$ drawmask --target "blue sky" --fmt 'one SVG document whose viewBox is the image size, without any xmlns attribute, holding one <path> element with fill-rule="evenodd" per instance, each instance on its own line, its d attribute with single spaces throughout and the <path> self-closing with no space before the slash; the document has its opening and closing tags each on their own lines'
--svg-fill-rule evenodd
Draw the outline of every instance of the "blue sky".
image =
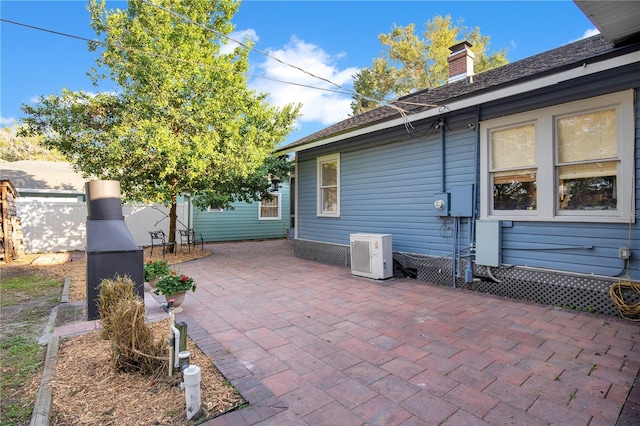
<svg viewBox="0 0 640 426">
<path fill-rule="evenodd" d="M 293 65 L 345 87 L 351 87 L 352 77 L 359 69 L 368 67 L 382 50 L 377 35 L 390 32 L 395 24 L 403 26 L 412 23 L 421 31 L 426 22 L 438 15 L 450 15 L 455 23 L 460 19 L 465 27 L 479 27 L 482 34 L 491 37 L 490 50 L 506 49 L 509 61 L 513 62 L 597 33 L 594 26 L 571 0 L 544 1 L 417 1 L 289 1 L 245 0 L 233 20 L 236 27 L 235 39 L 243 39 L 246 34 L 256 42 L 256 48 Z M 95 54 L 88 51 L 86 41 L 3 22 L 0 27 L 0 127 L 8 126 L 23 115 L 19 107 L 24 103 L 31 103 L 38 96 L 61 92 L 62 88 L 94 92 L 113 89 L 106 83 L 95 89 L 86 74 L 94 64 Z M 256 53 L 251 53 L 251 74 L 269 79 L 249 78 L 250 86 L 269 95 L 268 101 L 275 105 L 297 102 L 303 103 L 302 116 L 297 120 L 296 130 L 287 139 L 286 143 L 299 139 L 347 117 L 350 112 L 351 97 L 326 91 L 275 82 L 267 79 L 290 81 L 306 85 L 328 88 L 328 84 Z M 3 19 L 89 39 L 96 37 L 90 26 L 85 1 L 1 1 L 0 15 Z M 126 2 L 108 1 L 108 8 L 126 8 Z"/>
</svg>

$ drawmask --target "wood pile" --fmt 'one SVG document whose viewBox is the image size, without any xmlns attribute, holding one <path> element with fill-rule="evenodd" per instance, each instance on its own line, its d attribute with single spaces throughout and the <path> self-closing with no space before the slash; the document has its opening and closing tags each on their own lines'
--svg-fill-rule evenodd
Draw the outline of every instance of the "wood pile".
<svg viewBox="0 0 640 426">
<path fill-rule="evenodd" d="M 4 260 L 5 263 L 9 263 L 24 254 L 24 248 L 22 230 L 20 219 L 17 215 L 16 202 L 16 198 L 20 195 L 8 179 L 0 182 L 0 225 L 1 229 L 0 236 L 0 260 Z"/>
</svg>

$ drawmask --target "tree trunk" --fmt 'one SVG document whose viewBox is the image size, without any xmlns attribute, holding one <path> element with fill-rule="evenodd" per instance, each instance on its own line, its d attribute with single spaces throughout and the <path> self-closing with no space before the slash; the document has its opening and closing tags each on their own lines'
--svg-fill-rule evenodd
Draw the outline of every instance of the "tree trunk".
<svg viewBox="0 0 640 426">
<path fill-rule="evenodd" d="M 177 196 L 173 195 L 172 197 L 169 214 L 169 221 L 170 219 L 169 228 L 169 242 L 174 242 L 176 241 L 175 237 L 176 233 L 177 213 Z M 175 244 L 169 247 L 174 251 Z"/>
</svg>

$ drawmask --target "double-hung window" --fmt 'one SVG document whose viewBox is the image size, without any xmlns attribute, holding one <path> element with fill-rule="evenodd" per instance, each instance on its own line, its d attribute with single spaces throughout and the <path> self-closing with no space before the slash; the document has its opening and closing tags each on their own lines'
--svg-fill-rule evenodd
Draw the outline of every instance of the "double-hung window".
<svg viewBox="0 0 640 426">
<path fill-rule="evenodd" d="M 556 171 L 559 181 L 559 211 L 563 212 L 586 210 L 616 210 L 620 201 L 617 192 L 617 176 L 621 161 L 618 153 L 616 117 L 616 108 L 608 107 L 603 109 L 564 116 L 556 118 L 557 160 Z"/>
<path fill-rule="evenodd" d="M 635 218 L 633 206 L 634 156 L 633 91 L 626 91 L 491 120 L 481 123 L 481 217 L 500 219 L 609 222 L 627 222 Z"/>
<path fill-rule="evenodd" d="M 495 129 L 491 132 L 490 139 L 491 161 L 491 172 L 494 192 L 493 205 L 494 210 L 535 210 L 537 202 L 536 182 L 537 172 L 535 153 L 535 125 L 531 123 L 525 123 L 511 127 Z"/>
<path fill-rule="evenodd" d="M 317 158 L 317 216 L 340 217 L 340 154 L 334 154 Z"/>
<path fill-rule="evenodd" d="M 272 193 L 271 196 L 272 196 L 270 200 L 259 200 L 259 220 L 281 220 L 281 199 L 279 193 Z"/>
<path fill-rule="evenodd" d="M 208 212 L 221 213 L 223 210 L 218 204 L 217 202 L 214 202 L 208 206 L 207 210 Z"/>
</svg>

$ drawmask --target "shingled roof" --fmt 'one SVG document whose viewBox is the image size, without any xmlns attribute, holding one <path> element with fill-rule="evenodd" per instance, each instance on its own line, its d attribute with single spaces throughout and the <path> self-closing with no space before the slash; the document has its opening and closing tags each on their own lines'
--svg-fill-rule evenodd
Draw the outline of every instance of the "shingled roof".
<svg viewBox="0 0 640 426">
<path fill-rule="evenodd" d="M 74 170 L 71 164 L 64 162 L 51 162 L 35 160 L 23 160 L 12 162 L 3 162 L 1 166 L 1 178 L 4 180 L 10 180 L 15 187 L 20 191 L 35 190 L 39 192 L 64 193 L 80 193 L 84 194 L 85 190 L 84 185 L 87 180 Z"/>
<path fill-rule="evenodd" d="M 432 107 L 421 106 L 412 104 L 431 105 L 443 105 L 455 100 L 495 89 L 522 82 L 529 79 L 560 71 L 577 63 L 587 63 L 594 58 L 614 52 L 622 48 L 617 48 L 600 35 L 596 35 L 576 42 L 475 75 L 471 80 L 465 79 L 434 88 L 417 92 L 399 99 L 395 104 L 400 107 L 409 115 L 424 111 Z M 383 106 L 342 121 L 282 147 L 278 151 L 282 152 L 300 146 L 383 122 L 398 118 L 398 111 L 390 106 Z"/>
</svg>

